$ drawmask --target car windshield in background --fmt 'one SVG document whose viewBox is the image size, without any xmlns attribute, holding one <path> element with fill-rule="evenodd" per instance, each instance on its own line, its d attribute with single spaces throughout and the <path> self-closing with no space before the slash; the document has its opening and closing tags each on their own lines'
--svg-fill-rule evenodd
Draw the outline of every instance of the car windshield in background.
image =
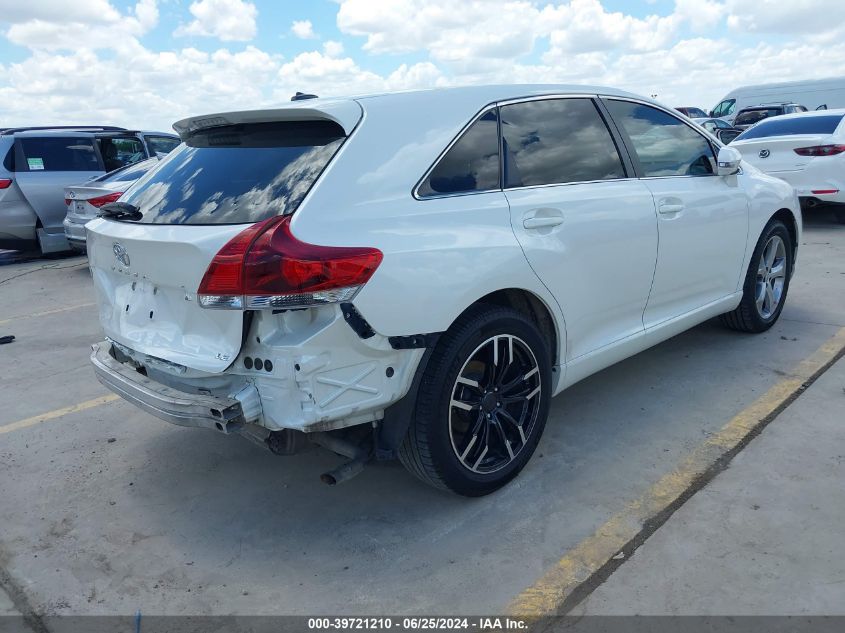
<svg viewBox="0 0 845 633">
<path fill-rule="evenodd" d="M 792 118 L 776 118 L 764 121 L 744 132 L 735 140 L 742 140 L 774 136 L 817 134 L 832 134 L 843 119 L 843 115 L 825 115 L 823 116 L 804 116 Z"/>
<path fill-rule="evenodd" d="M 777 116 L 783 114 L 782 109 L 778 108 L 763 108 L 742 112 L 738 114 L 734 122 L 735 125 L 752 125 L 766 118 Z"/>
<path fill-rule="evenodd" d="M 177 147 L 182 142 L 179 138 L 160 136 L 145 136 L 149 149 L 152 154 L 167 154 Z"/>
<path fill-rule="evenodd" d="M 30 137 L 19 139 L 26 163 L 25 167 L 29 171 L 98 171 L 102 169 L 95 153 L 93 138 L 89 137 Z M 21 171 L 20 167 L 16 168 Z"/>
<path fill-rule="evenodd" d="M 192 224 L 196 225 L 253 223 L 277 215 L 293 213 L 345 139 L 343 129 L 331 121 L 296 121 L 218 127 L 194 133 L 163 159 L 158 167 L 138 182 L 122 201 L 137 206 L 141 214 L 140 223 L 159 224 Z"/>
</svg>

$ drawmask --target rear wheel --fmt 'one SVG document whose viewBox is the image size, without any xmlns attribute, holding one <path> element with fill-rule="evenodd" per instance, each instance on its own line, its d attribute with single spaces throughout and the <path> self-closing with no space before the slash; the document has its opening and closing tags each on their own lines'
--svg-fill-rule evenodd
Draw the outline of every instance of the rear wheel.
<svg viewBox="0 0 845 633">
<path fill-rule="evenodd" d="M 533 454 L 543 430 L 548 413 L 551 384 L 551 368 L 548 347 L 535 324 L 523 314 L 510 308 L 480 305 L 469 310 L 442 336 L 425 369 L 417 399 L 414 419 L 399 452 L 400 459 L 409 471 L 426 483 L 467 496 L 480 496 L 495 491 L 517 475 Z"/>
<path fill-rule="evenodd" d="M 721 316 L 722 322 L 730 328 L 746 332 L 759 333 L 768 329 L 778 320 L 787 296 L 792 268 L 793 246 L 789 231 L 780 220 L 772 220 L 765 228 L 753 252 L 743 287 L 743 296 L 738 308 Z"/>
</svg>

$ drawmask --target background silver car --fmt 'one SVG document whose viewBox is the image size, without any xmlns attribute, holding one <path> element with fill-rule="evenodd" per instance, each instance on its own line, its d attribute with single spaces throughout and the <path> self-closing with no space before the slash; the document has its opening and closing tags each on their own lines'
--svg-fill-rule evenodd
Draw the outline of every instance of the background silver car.
<svg viewBox="0 0 845 633">
<path fill-rule="evenodd" d="M 67 214 L 63 224 L 66 237 L 72 250 L 81 252 L 85 250 L 85 224 L 95 217 L 102 206 L 115 201 L 137 180 L 157 164 L 160 158 L 155 157 L 122 167 L 81 184 L 65 188 L 65 203 L 67 207 Z"/>
<path fill-rule="evenodd" d="M 180 143 L 178 137 L 169 133 L 137 131 L 114 127 L 54 127 L 50 128 L 13 128 L 0 130 L 0 240 L 0 249 L 39 250 L 44 253 L 70 250 L 63 225 L 67 208 L 64 202 L 64 188 L 149 157 L 165 154 Z"/>
</svg>

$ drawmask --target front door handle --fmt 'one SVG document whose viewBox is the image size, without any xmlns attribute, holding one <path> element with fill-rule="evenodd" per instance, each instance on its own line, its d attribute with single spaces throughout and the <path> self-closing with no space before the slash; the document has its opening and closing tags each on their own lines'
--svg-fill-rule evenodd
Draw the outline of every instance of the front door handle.
<svg viewBox="0 0 845 633">
<path fill-rule="evenodd" d="M 525 218 L 523 221 L 523 227 L 526 229 L 535 229 L 553 227 L 561 225 L 564 222 L 564 218 L 559 216 L 550 216 L 544 217 L 535 217 Z"/>
<path fill-rule="evenodd" d="M 684 204 L 661 204 L 659 207 L 659 213 L 664 214 L 675 214 L 680 212 L 684 210 Z"/>
</svg>

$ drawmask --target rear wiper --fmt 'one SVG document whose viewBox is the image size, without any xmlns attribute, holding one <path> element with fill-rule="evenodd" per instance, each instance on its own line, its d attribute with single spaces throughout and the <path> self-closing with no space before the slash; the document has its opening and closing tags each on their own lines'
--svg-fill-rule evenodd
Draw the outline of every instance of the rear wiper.
<svg viewBox="0 0 845 633">
<path fill-rule="evenodd" d="M 113 219 L 136 221 L 142 219 L 143 215 L 138 207 L 126 202 L 114 202 L 103 205 L 98 213 L 98 217 Z"/>
</svg>

